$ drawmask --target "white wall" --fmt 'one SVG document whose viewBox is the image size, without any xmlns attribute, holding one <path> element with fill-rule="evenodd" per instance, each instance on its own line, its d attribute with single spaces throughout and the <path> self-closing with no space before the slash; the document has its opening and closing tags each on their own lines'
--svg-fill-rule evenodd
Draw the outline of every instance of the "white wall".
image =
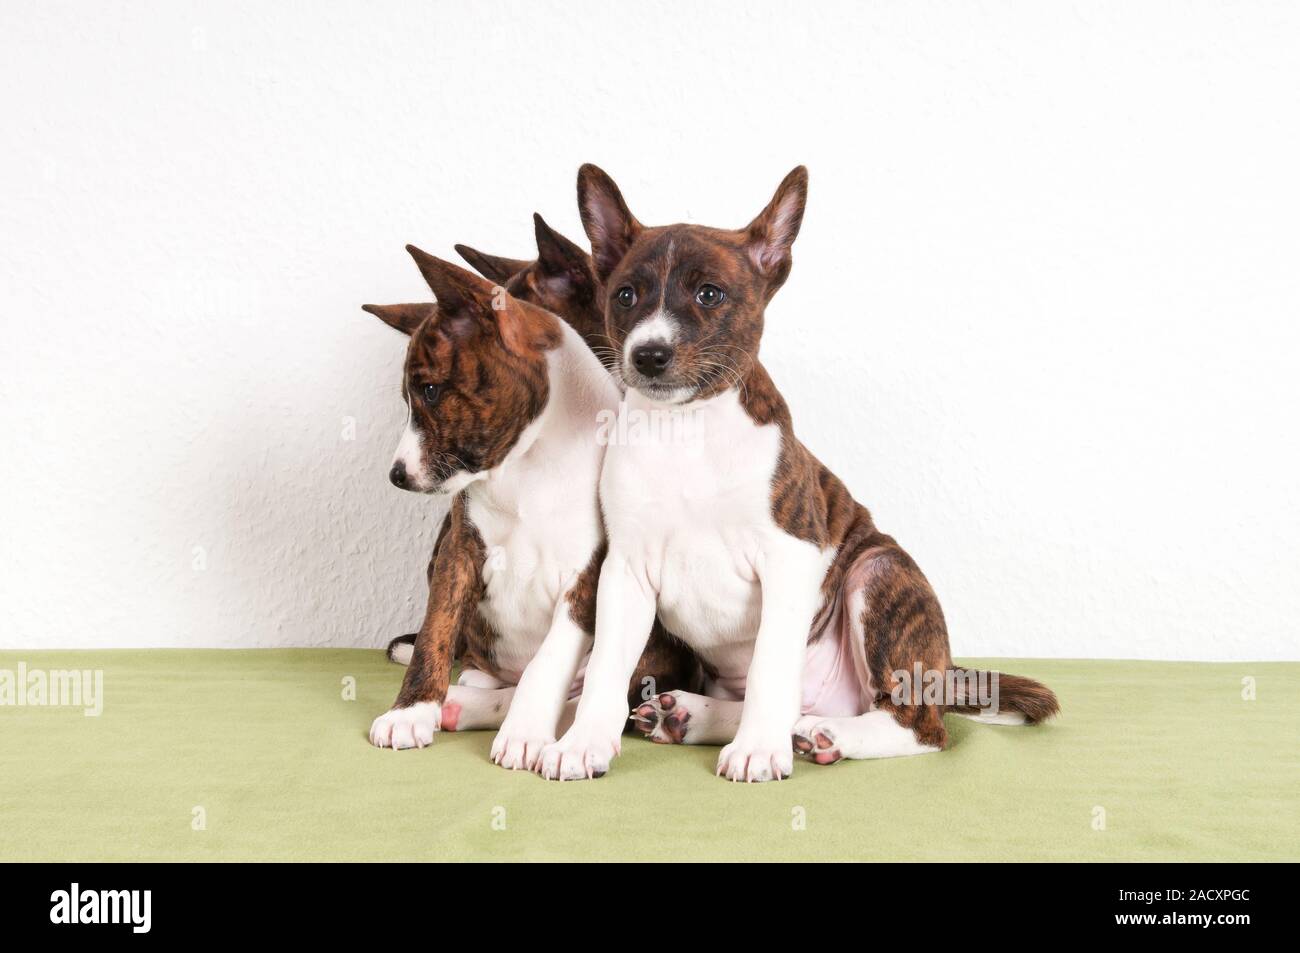
<svg viewBox="0 0 1300 953">
<path fill-rule="evenodd" d="M 397 388 L 404 341 L 357 306 L 427 296 L 402 247 L 408 240 L 448 256 L 457 240 L 511 256 L 530 252 L 532 210 L 579 239 L 572 180 L 584 160 L 613 173 L 641 220 L 743 224 L 792 165 L 811 167 L 811 200 L 792 278 L 770 309 L 764 358 L 794 409 L 799 433 L 921 562 L 943 599 L 958 654 L 1183 658 L 1296 658 L 1300 608 L 1296 428 L 1300 253 L 1300 9 L 1291 3 L 863 4 L 35 3 L 9 1 L 0 10 L 0 100 L 6 135 L 0 154 L 0 276 L 4 322 L 0 646 L 375 646 L 419 622 L 425 558 L 439 518 L 427 500 L 392 489 L 384 478 L 405 412 Z"/>
</svg>

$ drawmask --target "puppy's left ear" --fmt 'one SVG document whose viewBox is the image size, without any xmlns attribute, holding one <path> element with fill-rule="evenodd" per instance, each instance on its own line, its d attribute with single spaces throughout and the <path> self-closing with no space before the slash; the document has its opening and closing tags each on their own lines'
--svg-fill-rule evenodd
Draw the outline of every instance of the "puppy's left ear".
<svg viewBox="0 0 1300 953">
<path fill-rule="evenodd" d="M 363 310 L 378 317 L 391 327 L 409 336 L 435 311 L 436 305 L 429 303 L 411 303 L 407 304 L 381 305 L 362 304 Z"/>
<path fill-rule="evenodd" d="M 551 228 L 538 213 L 534 213 L 535 232 L 538 252 L 538 271 L 544 280 L 555 283 L 563 293 L 570 294 L 584 290 L 594 290 L 596 280 L 591 257 L 577 245 Z"/>
<path fill-rule="evenodd" d="M 799 231 L 807 200 L 808 174 L 805 166 L 798 166 L 785 177 L 767 206 L 746 228 L 747 250 L 751 260 L 762 275 L 780 282 L 787 276 L 791 265 L 791 248 Z"/>
</svg>

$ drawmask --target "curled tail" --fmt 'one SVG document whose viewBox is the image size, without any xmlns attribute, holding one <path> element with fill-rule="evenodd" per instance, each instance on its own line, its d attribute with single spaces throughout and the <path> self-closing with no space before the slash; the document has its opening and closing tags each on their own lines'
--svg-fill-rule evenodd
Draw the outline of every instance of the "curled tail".
<svg viewBox="0 0 1300 953">
<path fill-rule="evenodd" d="M 983 722 L 997 724 L 1037 724 L 1057 714 L 1060 708 L 1058 700 L 1050 688 L 1034 679 L 1005 673 L 953 667 L 958 704 L 950 706 L 948 710 Z M 997 713 L 989 711 L 995 693 L 997 704 Z"/>
<path fill-rule="evenodd" d="M 416 634 L 407 634 L 395 638 L 387 645 L 386 654 L 389 661 L 402 665 L 408 665 L 412 657 Z"/>
</svg>

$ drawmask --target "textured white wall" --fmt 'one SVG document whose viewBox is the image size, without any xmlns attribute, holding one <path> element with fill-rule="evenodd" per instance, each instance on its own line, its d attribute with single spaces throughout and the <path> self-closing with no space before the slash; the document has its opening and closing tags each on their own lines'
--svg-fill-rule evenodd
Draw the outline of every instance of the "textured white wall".
<svg viewBox="0 0 1300 953">
<path fill-rule="evenodd" d="M 572 180 L 584 160 L 611 171 L 641 220 L 744 224 L 796 162 L 811 167 L 811 200 L 792 278 L 770 309 L 764 358 L 794 409 L 799 433 L 922 563 L 945 603 L 957 653 L 1222 659 L 1298 657 L 1297 355 L 1300 290 L 1300 10 L 1293 3 L 869 4 L 33 3 L 0 7 L 2 388 L 0 646 L 374 646 L 418 623 L 425 560 L 439 518 L 428 501 L 392 489 L 384 479 L 404 413 L 397 386 L 404 340 L 358 309 L 360 302 L 426 298 L 404 242 L 447 255 L 457 240 L 511 256 L 530 252 L 532 210 L 579 239 Z"/>
</svg>

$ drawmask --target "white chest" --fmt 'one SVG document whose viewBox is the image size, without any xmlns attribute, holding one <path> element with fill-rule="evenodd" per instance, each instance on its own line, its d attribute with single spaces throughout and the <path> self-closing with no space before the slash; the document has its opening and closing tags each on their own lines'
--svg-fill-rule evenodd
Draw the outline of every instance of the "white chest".
<svg viewBox="0 0 1300 953">
<path fill-rule="evenodd" d="M 780 531 L 771 518 L 771 480 L 779 457 L 781 434 L 776 425 L 757 426 L 740 405 L 737 395 L 730 393 L 687 409 L 665 410 L 630 394 L 624 412 L 629 424 L 608 450 L 601 482 L 601 497 L 610 545 L 641 565 L 657 594 L 659 615 L 672 631 L 707 657 L 725 654 L 728 646 L 752 641 L 760 619 L 761 591 L 755 565 L 763 550 Z"/>
<path fill-rule="evenodd" d="M 512 498 L 510 508 L 499 508 L 481 494 L 469 500 L 469 516 L 482 539 L 486 553 L 482 573 L 484 593 L 478 609 L 495 634 L 494 651 L 496 663 L 506 671 L 521 672 L 534 655 L 547 634 L 558 605 L 572 581 L 588 566 L 601 538 L 594 493 L 588 488 L 575 499 L 563 497 L 559 486 L 533 483 L 531 489 L 550 492 L 524 492 Z"/>
<path fill-rule="evenodd" d="M 484 591 L 478 610 L 496 635 L 493 651 L 497 665 L 507 672 L 521 673 L 540 647 L 570 586 L 590 563 L 603 538 L 596 488 L 604 453 L 594 434 L 598 411 L 613 409 L 618 395 L 608 375 L 575 332 L 566 326 L 564 344 L 551 354 L 551 399 L 543 418 L 533 424 L 501 468 L 468 489 L 468 514 L 487 550 L 482 572 Z"/>
</svg>

